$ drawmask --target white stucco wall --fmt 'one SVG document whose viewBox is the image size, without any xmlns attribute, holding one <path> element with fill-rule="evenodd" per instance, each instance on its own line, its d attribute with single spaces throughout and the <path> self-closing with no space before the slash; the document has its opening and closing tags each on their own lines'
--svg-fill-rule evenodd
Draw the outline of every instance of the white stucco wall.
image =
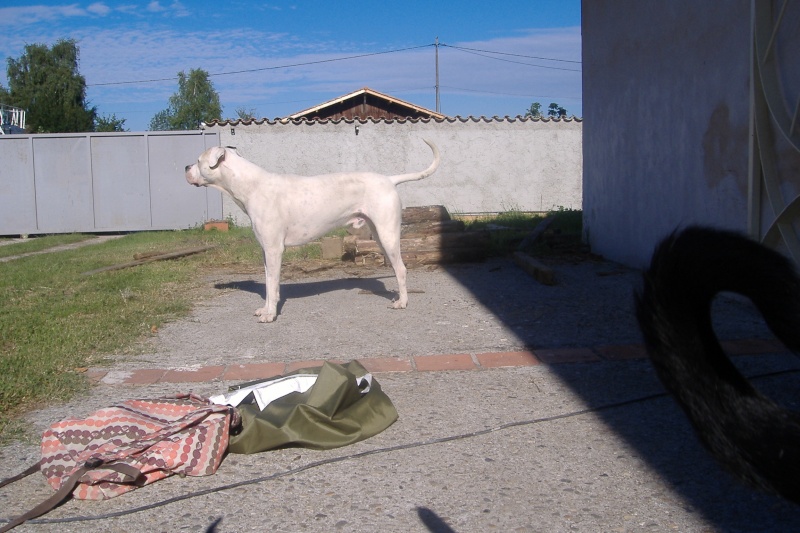
<svg viewBox="0 0 800 533">
<path fill-rule="evenodd" d="M 525 211 L 544 211 L 559 207 L 580 209 L 582 202 L 582 123 L 579 119 L 553 120 L 471 118 L 442 121 L 358 121 L 281 123 L 277 121 L 246 124 L 238 121 L 206 126 L 210 130 L 219 132 L 221 146 L 236 146 L 240 154 L 272 172 L 311 175 L 350 170 L 366 170 L 389 174 L 405 173 L 424 169 L 431 163 L 432 155 L 423 138 L 433 141 L 439 148 L 442 160 L 437 172 L 425 180 L 401 184 L 398 188 L 404 206 L 443 205 L 455 213 L 495 212 L 513 209 Z M 233 202 L 226 197 L 223 204 L 223 213 L 240 225 L 249 221 Z"/>
<path fill-rule="evenodd" d="M 638 267 L 646 263 L 657 241 L 681 224 L 700 223 L 745 231 L 747 223 L 750 47 L 750 0 L 732 0 L 723 4 L 711 1 L 677 0 L 655 3 L 636 0 L 586 0 L 582 1 L 583 48 L 584 169 L 583 190 L 585 231 L 593 251 L 609 258 Z"/>
</svg>

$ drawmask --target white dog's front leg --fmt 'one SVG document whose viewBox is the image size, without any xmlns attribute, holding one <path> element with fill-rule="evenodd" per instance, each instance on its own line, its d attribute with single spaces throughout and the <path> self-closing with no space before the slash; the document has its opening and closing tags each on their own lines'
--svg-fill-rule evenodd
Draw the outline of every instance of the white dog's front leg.
<svg viewBox="0 0 800 533">
<path fill-rule="evenodd" d="M 265 299 L 265 307 L 256 310 L 255 315 L 260 317 L 258 322 L 265 323 L 270 323 L 276 320 L 277 316 L 277 308 L 280 298 L 280 273 L 283 250 L 283 246 L 277 246 L 278 250 L 272 249 L 264 252 L 266 290 Z"/>
</svg>

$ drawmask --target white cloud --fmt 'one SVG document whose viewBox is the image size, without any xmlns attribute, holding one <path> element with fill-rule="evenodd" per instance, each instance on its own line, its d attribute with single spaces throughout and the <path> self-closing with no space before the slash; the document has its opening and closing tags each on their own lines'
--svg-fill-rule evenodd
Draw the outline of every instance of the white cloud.
<svg viewBox="0 0 800 533">
<path fill-rule="evenodd" d="M 174 12 L 175 15 L 179 17 L 186 17 L 190 15 L 190 11 L 179 1 L 177 0 L 170 5 L 170 9 Z"/>
<path fill-rule="evenodd" d="M 158 0 L 152 0 L 147 6 L 147 10 L 151 12 L 162 12 L 166 10 L 167 9 L 163 7 Z"/>
<path fill-rule="evenodd" d="M 108 6 L 101 2 L 97 2 L 92 4 L 87 7 L 87 11 L 96 15 L 105 16 L 112 11 Z"/>
<path fill-rule="evenodd" d="M 152 0 L 146 7 L 147 11 L 154 13 L 161 13 L 165 15 L 173 15 L 177 17 L 186 17 L 190 15 L 190 11 L 178 0 L 173 1 L 169 6 L 163 6 L 159 0 Z"/>
<path fill-rule="evenodd" d="M 86 16 L 87 12 L 76 4 L 55 6 L 38 5 L 0 8 L 0 27 L 17 27 L 39 23 L 45 21 L 51 21 L 67 17 L 82 16 Z"/>
</svg>

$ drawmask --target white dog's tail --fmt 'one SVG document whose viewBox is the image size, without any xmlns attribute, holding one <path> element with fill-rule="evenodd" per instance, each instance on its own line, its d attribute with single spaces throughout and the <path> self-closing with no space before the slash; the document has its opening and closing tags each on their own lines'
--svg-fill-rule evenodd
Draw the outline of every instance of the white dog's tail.
<svg viewBox="0 0 800 533">
<path fill-rule="evenodd" d="M 430 166 L 425 170 L 420 172 L 391 176 L 389 178 L 392 182 L 392 183 L 396 185 L 403 182 L 420 180 L 429 176 L 435 172 L 439 165 L 440 157 L 437 146 L 433 143 L 425 139 L 422 140 L 431 148 L 434 156 L 434 159 Z"/>
<path fill-rule="evenodd" d="M 662 382 L 686 413 L 702 443 L 729 470 L 754 486 L 775 492 L 796 503 L 800 503 L 800 413 L 782 407 L 758 392 L 728 359 L 714 333 L 710 314 L 712 300 L 721 291 L 737 292 L 751 299 L 775 335 L 791 350 L 800 352 L 800 281 L 790 261 L 778 253 L 735 233 L 696 227 L 691 227 L 669 237 L 657 247 L 648 270 L 644 274 L 643 289 L 637 295 L 637 316 L 651 360 Z"/>
</svg>

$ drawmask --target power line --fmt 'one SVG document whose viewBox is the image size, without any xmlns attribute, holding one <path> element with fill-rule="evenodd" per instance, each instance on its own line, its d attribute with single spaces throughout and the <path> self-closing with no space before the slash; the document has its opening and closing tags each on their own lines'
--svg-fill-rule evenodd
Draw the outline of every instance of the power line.
<svg viewBox="0 0 800 533">
<path fill-rule="evenodd" d="M 377 52 L 367 53 L 335 58 L 267 67 L 222 72 L 209 74 L 209 77 L 215 77 L 239 74 L 260 72 L 343 61 L 420 49 L 435 46 L 435 43 Z M 581 64 L 577 61 L 509 53 L 463 47 L 439 43 L 439 46 L 444 46 L 490 59 L 539 68 L 580 72 L 580 70 L 542 65 L 537 65 L 484 55 L 491 54 L 532 59 Z M 155 83 L 178 80 L 175 75 L 174 77 L 99 83 L 87 84 L 87 87 L 95 87 Z"/>
<path fill-rule="evenodd" d="M 581 69 L 576 69 L 543 65 L 539 65 L 495 57 L 466 48 L 452 46 L 450 45 L 442 44 L 439 46 L 444 46 L 458 50 L 470 54 L 475 55 L 489 59 L 527 66 L 537 68 L 566 71 L 575 72 L 581 72 Z M 567 61 L 565 60 L 560 60 L 544 58 L 537 58 L 540 59 L 558 61 Z M 489 52 L 487 53 L 502 54 L 499 52 Z M 503 54 L 506 55 L 516 55 L 514 54 Z M 524 57 L 532 57 L 530 56 L 521 56 Z"/>
<path fill-rule="evenodd" d="M 465 88 L 445 85 L 440 87 L 459 91 L 491 95 L 531 98 L 561 98 L 573 100 L 580 100 L 580 97 L 543 95 L 533 95 L 517 93 L 509 93 Z"/>
<path fill-rule="evenodd" d="M 501 52 L 463 47 L 453 45 L 441 44 L 441 46 L 448 46 L 448 47 L 460 50 L 476 52 L 481 52 L 502 55 L 532 59 L 562 62 L 581 64 L 583 61 L 560 59 L 526 55 Z"/>
<path fill-rule="evenodd" d="M 375 52 L 343 57 L 275 66 L 250 69 L 209 74 L 209 77 L 213 77 L 274 70 L 334 62 L 343 61 L 406 51 L 433 46 L 433 44 L 427 44 L 416 46 L 379 52 Z M 165 78 L 142 80 L 113 82 L 86 84 L 92 87 L 132 84 L 138 84 L 151 83 L 177 80 L 177 76 L 176 77 Z"/>
</svg>

